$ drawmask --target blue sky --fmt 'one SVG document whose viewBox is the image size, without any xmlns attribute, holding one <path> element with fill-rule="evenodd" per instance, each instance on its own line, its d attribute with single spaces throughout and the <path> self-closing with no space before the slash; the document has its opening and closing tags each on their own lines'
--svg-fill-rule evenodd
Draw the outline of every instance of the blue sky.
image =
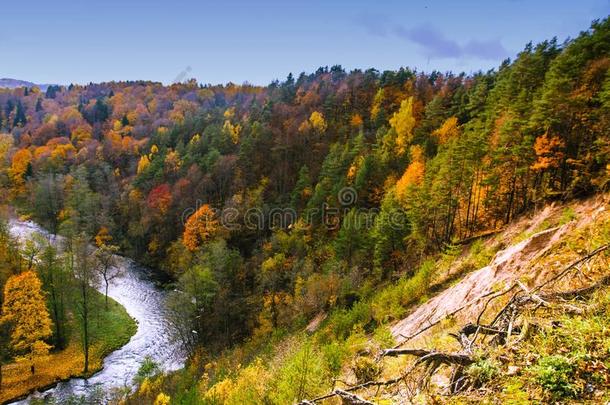
<svg viewBox="0 0 610 405">
<path fill-rule="evenodd" d="M 610 0 L 529 0 L 460 0 L 320 1 L 314 0 L 294 2 L 270 1 L 206 1 L 106 0 L 97 2 L 75 1 L 21 1 L 4 2 L 0 7 L 0 77 L 10 77 L 42 83 L 81 83 L 117 80 L 147 79 L 169 83 L 184 77 L 193 77 L 203 83 L 247 82 L 265 85 L 275 78 L 284 79 L 289 72 L 311 72 L 320 66 L 340 64 L 348 69 L 357 68 L 397 69 L 402 65 L 420 70 L 462 71 L 471 72 L 496 67 L 505 57 L 513 57 L 530 41 L 536 42 L 556 36 L 562 41 L 589 27 L 590 21 L 610 15 Z"/>
</svg>

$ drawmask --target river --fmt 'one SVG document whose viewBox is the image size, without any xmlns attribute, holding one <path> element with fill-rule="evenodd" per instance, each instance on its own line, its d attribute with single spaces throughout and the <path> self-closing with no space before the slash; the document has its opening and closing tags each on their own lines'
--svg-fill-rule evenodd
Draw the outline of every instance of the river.
<svg viewBox="0 0 610 405">
<path fill-rule="evenodd" d="M 41 393 L 32 394 L 36 397 L 52 398 L 61 403 L 73 395 L 80 396 L 90 394 L 97 385 L 107 391 L 113 388 L 130 387 L 133 379 L 141 363 L 146 357 L 150 357 L 166 371 L 171 371 L 181 368 L 185 360 L 185 355 L 177 343 L 172 340 L 166 318 L 165 303 L 165 292 L 157 287 L 151 280 L 151 270 L 139 265 L 132 260 L 117 255 L 117 262 L 122 274 L 112 280 L 109 287 L 109 296 L 124 306 L 127 312 L 137 321 L 138 327 L 137 332 L 126 345 L 107 356 L 104 361 L 103 369 L 88 379 L 75 378 L 60 383 L 54 388 Z M 35 233 L 40 233 L 56 244 L 60 244 L 62 237 L 54 237 L 34 223 L 11 219 L 9 223 L 10 232 L 23 241 Z M 30 402 L 30 398 L 17 403 L 26 404 Z M 101 283 L 100 291 L 104 290 Z"/>
</svg>

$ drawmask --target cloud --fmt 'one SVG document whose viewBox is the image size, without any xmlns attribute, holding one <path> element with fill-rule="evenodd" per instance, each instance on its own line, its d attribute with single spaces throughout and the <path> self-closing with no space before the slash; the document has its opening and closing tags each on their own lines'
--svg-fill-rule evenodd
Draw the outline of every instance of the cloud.
<svg viewBox="0 0 610 405">
<path fill-rule="evenodd" d="M 380 14 L 367 13 L 358 15 L 355 20 L 356 24 L 364 28 L 367 33 L 374 36 L 378 36 L 385 37 L 388 35 L 388 28 L 390 21 L 388 17 L 384 15 Z"/>
<path fill-rule="evenodd" d="M 506 58 L 509 54 L 508 50 L 504 47 L 500 41 L 496 39 L 497 40 L 482 41 L 472 40 L 467 43 L 463 46 L 463 50 L 465 54 L 474 56 L 480 58 L 480 59 L 493 60 L 504 58 Z"/>
<path fill-rule="evenodd" d="M 396 26 L 393 31 L 397 36 L 408 40 L 420 46 L 426 55 L 432 58 L 450 58 L 473 57 L 486 60 L 496 60 L 507 56 L 508 52 L 498 39 L 492 40 L 471 40 L 463 45 L 454 40 L 447 38 L 439 31 L 430 25 L 423 25 L 410 29 L 401 26 Z"/>
<path fill-rule="evenodd" d="M 424 26 L 420 26 L 412 29 L 408 29 L 402 26 L 396 26 L 394 29 L 394 33 L 399 37 L 410 41 L 422 47 L 428 57 L 453 58 L 457 58 L 463 55 L 463 51 L 459 44 L 452 40 L 446 38 L 431 26 L 426 25 Z"/>
<path fill-rule="evenodd" d="M 402 25 L 392 25 L 390 18 L 384 15 L 365 14 L 357 17 L 356 22 L 362 27 L 371 35 L 375 36 L 386 37 L 392 35 L 406 40 L 419 46 L 425 55 L 431 58 L 450 58 L 457 59 L 465 57 L 473 57 L 485 60 L 498 60 L 506 57 L 510 54 L 504 47 L 499 39 L 487 40 L 471 40 L 463 44 L 461 44 L 454 40 L 446 37 L 443 33 L 430 24 L 421 25 L 411 28 L 406 27 Z"/>
</svg>

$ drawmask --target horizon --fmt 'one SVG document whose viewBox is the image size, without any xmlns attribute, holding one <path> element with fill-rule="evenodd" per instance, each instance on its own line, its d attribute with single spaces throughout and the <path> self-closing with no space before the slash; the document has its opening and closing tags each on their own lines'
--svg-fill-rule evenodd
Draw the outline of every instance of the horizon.
<svg viewBox="0 0 610 405">
<path fill-rule="evenodd" d="M 85 5 L 75 5 L 63 0 L 52 5 L 34 0 L 32 10 L 25 14 L 19 5 L 10 4 L 3 6 L 10 18 L 0 29 L 0 46 L 6 59 L 0 76 L 37 83 L 61 85 L 127 81 L 154 81 L 165 85 L 191 78 L 202 84 L 248 83 L 259 87 L 304 72 L 313 73 L 319 67 L 341 65 L 347 72 L 356 69 L 397 70 L 402 67 L 422 72 L 463 73 L 470 75 L 495 69 L 506 59 L 513 59 L 530 42 L 536 43 L 557 37 L 560 44 L 588 29 L 592 21 L 605 18 L 610 12 L 610 0 L 583 0 L 575 11 L 568 1 L 540 1 L 532 4 L 518 0 L 506 0 L 492 4 L 477 0 L 457 4 L 447 1 L 426 1 L 414 4 L 392 1 L 381 6 L 362 2 L 338 2 L 328 5 L 318 1 L 306 4 L 283 4 L 276 1 L 254 4 L 236 1 L 230 5 L 185 1 L 170 5 L 139 0 L 126 4 L 111 0 L 98 6 L 93 14 Z"/>
</svg>

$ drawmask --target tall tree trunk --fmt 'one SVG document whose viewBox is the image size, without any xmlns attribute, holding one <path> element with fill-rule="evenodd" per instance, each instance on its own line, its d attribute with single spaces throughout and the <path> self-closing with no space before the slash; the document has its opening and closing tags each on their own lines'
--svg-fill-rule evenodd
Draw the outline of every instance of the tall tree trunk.
<svg viewBox="0 0 610 405">
<path fill-rule="evenodd" d="M 511 213 L 513 205 L 515 193 L 516 178 L 516 174 L 513 174 L 512 182 L 510 192 L 508 204 L 505 219 L 505 223 L 508 224 L 510 220 L 511 216 Z"/>
<path fill-rule="evenodd" d="M 83 338 L 84 360 L 84 373 L 88 373 L 89 359 L 89 341 L 88 318 L 88 299 L 87 288 L 86 283 L 83 282 L 82 286 L 83 308 Z"/>
<path fill-rule="evenodd" d="M 108 311 L 108 297 L 109 281 L 108 281 L 106 273 L 104 273 L 105 289 L 105 310 Z"/>
</svg>

